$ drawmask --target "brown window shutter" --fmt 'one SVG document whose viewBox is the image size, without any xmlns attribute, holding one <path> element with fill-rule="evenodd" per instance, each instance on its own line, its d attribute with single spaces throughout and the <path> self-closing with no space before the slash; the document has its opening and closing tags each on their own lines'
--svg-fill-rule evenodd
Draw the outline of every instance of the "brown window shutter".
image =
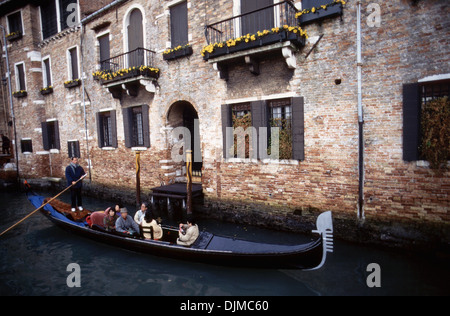
<svg viewBox="0 0 450 316">
<path fill-rule="evenodd" d="M 419 149 L 419 143 L 421 138 L 420 131 L 420 112 L 421 108 L 419 87 L 418 83 L 413 83 L 403 85 L 403 160 L 408 162 L 420 160 Z"/>
<path fill-rule="evenodd" d="M 304 127 L 304 97 L 294 97 L 292 100 L 292 122 L 293 144 L 293 159 L 302 161 L 305 160 L 305 150 Z"/>
</svg>

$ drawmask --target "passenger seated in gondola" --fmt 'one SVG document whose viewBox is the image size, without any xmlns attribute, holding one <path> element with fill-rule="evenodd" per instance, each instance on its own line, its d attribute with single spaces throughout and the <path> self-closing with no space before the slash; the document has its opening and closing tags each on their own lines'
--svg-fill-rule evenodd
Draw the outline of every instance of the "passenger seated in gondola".
<svg viewBox="0 0 450 316">
<path fill-rule="evenodd" d="M 118 215 L 117 215 L 114 207 L 111 207 L 106 210 L 106 215 L 103 220 L 104 227 L 106 231 L 111 232 L 115 231 L 115 227 L 117 219 L 118 219 Z"/>
<path fill-rule="evenodd" d="M 148 203 L 142 203 L 140 208 L 136 213 L 134 217 L 135 222 L 139 225 L 141 225 L 142 222 L 146 213 L 148 210 Z"/>
<path fill-rule="evenodd" d="M 187 220 L 187 224 L 180 224 L 179 227 L 179 238 L 177 239 L 177 243 L 178 245 L 187 246 L 191 246 L 197 239 L 199 235 L 199 230 L 198 226 L 193 219 Z"/>
<path fill-rule="evenodd" d="M 159 240 L 161 239 L 163 235 L 163 231 L 161 227 L 157 222 L 157 221 L 153 219 L 152 213 L 149 211 L 147 211 L 141 223 L 141 230 L 143 234 L 143 237 L 147 240 Z"/>
<path fill-rule="evenodd" d="M 125 207 L 120 210 L 121 215 L 116 221 L 116 230 L 117 232 L 126 234 L 130 235 L 139 236 L 140 234 L 140 229 L 138 225 L 136 223 L 131 216 L 128 215 L 128 211 Z"/>
</svg>

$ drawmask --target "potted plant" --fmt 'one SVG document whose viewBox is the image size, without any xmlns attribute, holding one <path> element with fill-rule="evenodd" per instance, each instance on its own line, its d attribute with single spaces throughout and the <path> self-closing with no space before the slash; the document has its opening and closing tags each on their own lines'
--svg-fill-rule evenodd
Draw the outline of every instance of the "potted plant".
<svg viewBox="0 0 450 316">
<path fill-rule="evenodd" d="M 75 79 L 73 80 L 69 80 L 64 82 L 65 89 L 66 88 L 70 88 L 77 87 L 81 85 L 81 80 L 79 79 Z"/>
<path fill-rule="evenodd" d="M 179 46 L 175 48 L 171 49 L 167 49 L 167 50 L 163 52 L 163 59 L 167 61 L 176 59 L 192 55 L 193 51 L 192 47 L 188 44 L 184 46 Z"/>
<path fill-rule="evenodd" d="M 8 41 L 12 41 L 17 40 L 21 38 L 22 38 L 22 32 L 20 31 L 16 31 L 14 32 L 13 32 L 7 35 L 6 38 Z"/>
<path fill-rule="evenodd" d="M 17 91 L 13 92 L 13 97 L 18 98 L 23 98 L 27 96 L 27 91 L 23 90 L 19 90 L 21 91 Z"/>
<path fill-rule="evenodd" d="M 41 95 L 47 95 L 53 93 L 53 88 L 52 86 L 48 86 L 48 87 L 41 88 L 40 91 Z"/>
<path fill-rule="evenodd" d="M 343 7 L 346 3 L 344 0 L 334 0 L 326 5 L 322 5 L 315 7 L 309 8 L 297 13 L 296 16 L 300 25 L 311 23 L 322 20 L 326 18 L 329 18 L 337 16 L 342 15 Z"/>
</svg>

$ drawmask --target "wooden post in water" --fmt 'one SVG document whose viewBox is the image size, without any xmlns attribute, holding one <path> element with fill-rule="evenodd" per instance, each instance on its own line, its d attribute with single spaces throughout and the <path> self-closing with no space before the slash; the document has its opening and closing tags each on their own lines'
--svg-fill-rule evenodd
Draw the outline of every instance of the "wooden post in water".
<svg viewBox="0 0 450 316">
<path fill-rule="evenodd" d="M 187 199 L 186 204 L 187 216 L 192 215 L 192 150 L 187 150 L 186 153 L 186 160 L 187 186 Z"/>
<path fill-rule="evenodd" d="M 136 199 L 137 205 L 141 206 L 141 201 L 140 182 L 140 151 L 136 151 Z"/>
</svg>

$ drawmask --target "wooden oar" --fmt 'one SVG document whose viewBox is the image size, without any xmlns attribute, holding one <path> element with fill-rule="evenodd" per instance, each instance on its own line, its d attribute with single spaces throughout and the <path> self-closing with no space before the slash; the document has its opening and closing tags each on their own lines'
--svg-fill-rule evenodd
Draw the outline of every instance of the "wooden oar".
<svg viewBox="0 0 450 316">
<path fill-rule="evenodd" d="M 86 173 L 84 176 L 83 176 L 77 181 L 76 182 L 65 189 L 64 190 L 37 209 L 28 215 L 12 226 L 0 234 L 0 238 L 2 236 L 26 220 L 49 204 L 60 196 L 74 186 L 79 182 L 83 180 L 87 175 Z"/>
</svg>

